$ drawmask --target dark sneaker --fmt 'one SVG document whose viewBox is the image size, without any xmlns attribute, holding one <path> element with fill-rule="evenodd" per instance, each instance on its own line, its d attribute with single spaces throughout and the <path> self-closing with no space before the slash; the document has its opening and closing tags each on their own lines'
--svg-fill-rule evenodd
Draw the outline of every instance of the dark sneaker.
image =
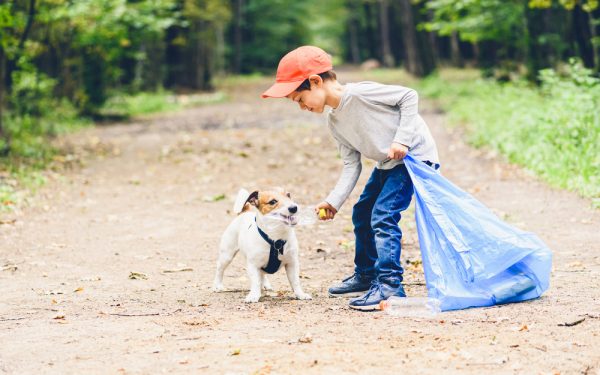
<svg viewBox="0 0 600 375">
<path fill-rule="evenodd" d="M 374 278 L 356 273 L 351 276 L 343 280 L 341 284 L 329 288 L 328 292 L 330 297 L 356 297 L 361 295 L 369 289 Z"/>
<path fill-rule="evenodd" d="M 407 297 L 401 283 L 396 286 L 389 285 L 378 281 L 373 281 L 371 287 L 367 293 L 357 298 L 350 300 L 349 305 L 350 308 L 364 311 L 380 310 L 380 302 L 387 299 L 392 296 Z"/>
</svg>

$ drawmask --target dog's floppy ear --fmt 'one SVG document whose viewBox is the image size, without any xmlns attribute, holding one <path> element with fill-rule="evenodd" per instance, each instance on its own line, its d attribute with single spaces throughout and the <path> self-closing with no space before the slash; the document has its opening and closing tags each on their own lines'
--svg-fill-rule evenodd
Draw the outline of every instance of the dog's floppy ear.
<svg viewBox="0 0 600 375">
<path fill-rule="evenodd" d="M 249 196 L 246 201 L 246 203 L 248 203 L 256 207 L 260 206 L 259 205 L 259 198 L 258 200 L 259 191 L 253 191 Z"/>
<path fill-rule="evenodd" d="M 242 188 L 239 191 L 236 198 L 233 209 L 234 213 L 238 214 L 244 212 L 247 203 L 252 204 L 250 205 L 258 206 L 258 191 L 255 191 L 251 194 L 246 190 Z"/>
</svg>

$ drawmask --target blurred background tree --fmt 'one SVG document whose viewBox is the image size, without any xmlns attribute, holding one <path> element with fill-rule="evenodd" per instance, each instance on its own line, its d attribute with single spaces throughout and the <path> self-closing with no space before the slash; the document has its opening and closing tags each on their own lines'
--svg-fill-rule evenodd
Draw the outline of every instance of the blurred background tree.
<svg viewBox="0 0 600 375">
<path fill-rule="evenodd" d="M 555 68 L 572 57 L 578 58 L 597 75 L 600 66 L 599 47 L 600 11 L 596 0 L 219 0 L 4 0 L 0 6 L 0 151 L 5 155 L 19 147 L 13 141 L 24 131 L 35 134 L 56 133 L 70 115 L 98 117 L 105 102 L 113 96 L 158 90 L 212 90 L 216 80 L 228 74 L 251 73 L 273 73 L 283 53 L 303 44 L 317 44 L 332 54 L 336 64 L 360 64 L 371 59 L 371 66 L 402 67 L 416 76 L 425 76 L 442 66 L 470 66 L 482 68 L 486 74 L 499 80 L 510 80 L 524 75 L 534 82 L 542 68 Z M 64 109 L 61 119 L 52 117 L 60 108 Z"/>
</svg>

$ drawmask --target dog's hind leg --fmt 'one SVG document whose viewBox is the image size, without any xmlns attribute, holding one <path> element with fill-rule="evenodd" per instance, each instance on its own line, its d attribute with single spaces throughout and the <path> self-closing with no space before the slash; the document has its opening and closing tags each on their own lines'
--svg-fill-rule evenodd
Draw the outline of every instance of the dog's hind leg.
<svg viewBox="0 0 600 375">
<path fill-rule="evenodd" d="M 237 242 L 237 232 L 236 234 L 231 226 L 226 231 L 221 240 L 220 246 L 219 257 L 217 261 L 217 266 L 213 286 L 213 291 L 219 292 L 224 290 L 223 283 L 223 277 L 225 269 L 227 268 L 239 250 Z"/>
<path fill-rule="evenodd" d="M 217 267 L 215 276 L 213 284 L 213 292 L 219 292 L 224 290 L 223 281 L 223 277 L 225 269 L 227 268 L 237 253 L 237 249 L 233 251 L 229 250 L 224 250 L 226 251 L 221 250 L 217 263 Z"/>
</svg>

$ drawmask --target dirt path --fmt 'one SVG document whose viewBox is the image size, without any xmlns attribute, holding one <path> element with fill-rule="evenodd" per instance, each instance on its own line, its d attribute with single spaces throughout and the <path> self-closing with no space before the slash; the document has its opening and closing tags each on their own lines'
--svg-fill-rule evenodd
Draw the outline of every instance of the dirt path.
<svg viewBox="0 0 600 375">
<path fill-rule="evenodd" d="M 367 163 L 357 188 L 334 222 L 298 228 L 303 286 L 315 298 L 311 301 L 294 301 L 283 271 L 270 278 L 275 290 L 259 304 L 243 304 L 248 284 L 241 256 L 236 258 L 226 273 L 225 284 L 230 293 L 210 293 L 219 237 L 233 216 L 228 211 L 239 187 L 286 186 L 302 204 L 314 204 L 324 197 L 337 179 L 341 163 L 321 117 L 298 111 L 294 105 L 281 100 L 260 101 L 257 97 L 262 84 L 242 86 L 231 102 L 119 125 L 90 129 L 68 138 L 76 155 L 83 155 L 84 165 L 47 185 L 30 208 L 16 217 L 16 222 L 0 226 L 0 373 L 19 374 L 55 373 L 59 374 L 252 373 L 441 373 L 600 373 L 600 214 L 590 209 L 589 203 L 568 192 L 554 190 L 490 154 L 471 149 L 462 142 L 460 133 L 445 130 L 443 116 L 426 107 L 422 110 L 437 140 L 446 176 L 470 192 L 514 225 L 537 233 L 555 252 L 551 289 L 540 299 L 526 303 L 445 313 L 433 321 L 390 317 L 380 313 L 360 313 L 347 309 L 345 300 L 327 298 L 326 289 L 352 271 L 351 202 L 356 200 L 373 165 Z M 402 259 L 406 267 L 406 288 L 409 295 L 426 295 L 412 214 L 401 221 L 406 234 Z M 585 318 L 583 322 L 570 328 L 557 324 Z M 129 279 L 130 272 L 144 273 L 147 279 Z"/>
</svg>

